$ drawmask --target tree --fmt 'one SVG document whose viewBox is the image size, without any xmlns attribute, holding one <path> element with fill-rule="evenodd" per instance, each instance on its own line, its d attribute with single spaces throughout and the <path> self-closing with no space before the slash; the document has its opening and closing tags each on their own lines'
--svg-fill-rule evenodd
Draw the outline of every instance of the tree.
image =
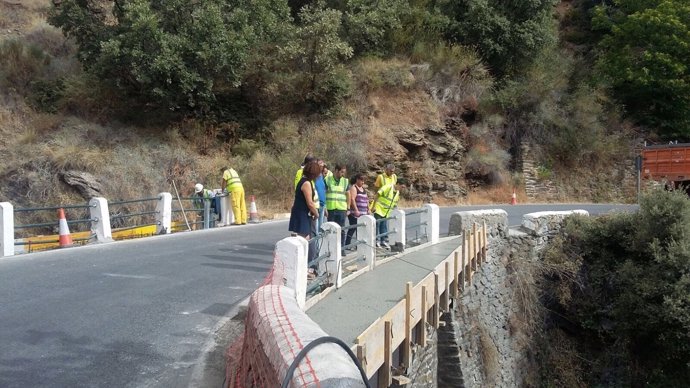
<svg viewBox="0 0 690 388">
<path fill-rule="evenodd" d="M 635 2 L 621 0 L 615 3 L 620 7 L 613 10 L 598 9 L 595 17 L 600 28 L 610 27 L 610 32 L 601 42 L 602 53 L 597 68 L 612 87 L 616 96 L 625 104 L 628 114 L 643 124 L 657 129 L 663 137 L 690 140 L 690 4 L 683 0 L 674 0 Z"/>
<path fill-rule="evenodd" d="M 300 25 L 297 35 L 297 39 L 291 44 L 290 51 L 294 53 L 298 67 L 302 73 L 301 81 L 304 99 L 316 110 L 327 110 L 334 106 L 350 92 L 350 78 L 342 65 L 343 61 L 352 57 L 353 53 L 352 47 L 338 35 L 341 27 L 342 15 L 340 11 L 324 7 L 320 5 L 309 5 L 303 7 L 299 15 Z"/>
<path fill-rule="evenodd" d="M 52 13 L 51 22 L 64 30 L 67 35 L 75 38 L 79 45 L 79 58 L 86 69 L 115 85 L 128 96 L 152 107 L 163 107 L 175 110 L 204 112 L 212 109 L 217 95 L 241 84 L 245 65 L 253 47 L 274 36 L 273 32 L 286 20 L 290 20 L 287 2 L 236 0 L 211 0 L 200 2 L 181 0 L 118 0 L 107 2 L 108 7 L 98 8 L 90 0 L 64 0 Z"/>
<path fill-rule="evenodd" d="M 492 72 L 500 77 L 516 74 L 526 65 L 530 63 L 536 55 L 544 46 L 554 42 L 556 38 L 552 15 L 555 0 L 526 0 L 518 1 L 496 0 L 459 0 L 448 3 L 445 7 L 445 12 L 451 20 L 447 35 L 450 40 L 469 46 L 475 46 L 488 64 Z"/>
</svg>

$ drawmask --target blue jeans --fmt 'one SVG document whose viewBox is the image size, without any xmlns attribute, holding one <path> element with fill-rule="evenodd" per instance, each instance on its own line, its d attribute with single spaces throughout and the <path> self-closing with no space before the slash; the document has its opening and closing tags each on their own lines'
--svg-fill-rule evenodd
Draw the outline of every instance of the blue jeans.
<svg viewBox="0 0 690 388">
<path fill-rule="evenodd" d="M 383 234 L 388 233 L 388 220 L 380 222 L 377 222 L 376 232 L 377 236 Z M 387 235 L 379 237 L 380 244 L 388 241 L 388 235 Z M 374 212 L 374 216 L 376 220 L 382 219 L 385 218 L 381 216 L 375 213 Z"/>
<path fill-rule="evenodd" d="M 345 226 L 346 216 L 347 213 L 346 210 L 328 210 L 328 222 L 334 222 L 343 227 Z M 341 232 L 341 247 L 345 245 L 346 233 Z"/>
<path fill-rule="evenodd" d="M 321 204 L 319 210 L 319 216 L 317 220 L 317 225 L 316 227 L 317 233 L 319 232 L 321 228 L 325 221 L 324 217 L 325 209 L 325 204 Z"/>
</svg>

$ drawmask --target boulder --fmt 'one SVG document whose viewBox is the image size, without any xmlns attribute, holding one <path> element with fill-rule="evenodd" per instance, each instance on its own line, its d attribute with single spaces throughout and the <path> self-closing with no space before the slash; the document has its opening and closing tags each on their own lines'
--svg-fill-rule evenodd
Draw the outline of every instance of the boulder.
<svg viewBox="0 0 690 388">
<path fill-rule="evenodd" d="M 103 197 L 103 189 L 101 184 L 95 176 L 87 172 L 70 170 L 62 173 L 61 176 L 64 182 L 77 190 L 82 197 L 88 200 L 94 197 Z"/>
</svg>

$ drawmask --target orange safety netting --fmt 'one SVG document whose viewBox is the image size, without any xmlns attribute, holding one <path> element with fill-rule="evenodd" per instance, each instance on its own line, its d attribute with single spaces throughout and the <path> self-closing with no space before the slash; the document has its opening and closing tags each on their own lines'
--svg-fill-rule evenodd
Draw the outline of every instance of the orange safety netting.
<svg viewBox="0 0 690 388">
<path fill-rule="evenodd" d="M 226 351 L 227 360 L 226 379 L 230 388 L 273 388 L 281 385 L 289 365 L 305 345 L 290 320 L 289 310 L 283 302 L 284 292 L 283 266 L 274 255 L 274 265 L 260 287 L 251 295 L 245 322 L 245 332 Z M 300 363 L 293 376 L 291 387 L 320 387 L 319 380 L 307 355 Z"/>
</svg>

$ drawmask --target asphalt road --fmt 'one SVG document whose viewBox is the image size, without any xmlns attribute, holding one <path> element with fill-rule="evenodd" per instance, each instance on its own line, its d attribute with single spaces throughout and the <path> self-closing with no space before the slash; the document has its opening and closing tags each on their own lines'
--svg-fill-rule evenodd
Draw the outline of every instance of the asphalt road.
<svg viewBox="0 0 690 388">
<path fill-rule="evenodd" d="M 287 235 L 287 220 L 259 224 L 163 236 L 92 246 L 21 255 L 0 260 L 0 387 L 173 387 L 222 386 L 222 351 L 228 344 L 223 332 L 238 304 L 261 284 L 272 262 L 274 243 Z M 523 213 L 548 210 L 584 209 L 595 215 L 610 211 L 615 205 L 534 205 L 500 206 L 447 207 L 441 210 L 441 235 L 446 235 L 451 212 L 462 210 L 502 208 L 509 212 L 509 225 L 519 225 Z M 216 371 L 208 376 L 209 366 Z M 216 357 L 210 358 L 215 349 Z"/>
</svg>

